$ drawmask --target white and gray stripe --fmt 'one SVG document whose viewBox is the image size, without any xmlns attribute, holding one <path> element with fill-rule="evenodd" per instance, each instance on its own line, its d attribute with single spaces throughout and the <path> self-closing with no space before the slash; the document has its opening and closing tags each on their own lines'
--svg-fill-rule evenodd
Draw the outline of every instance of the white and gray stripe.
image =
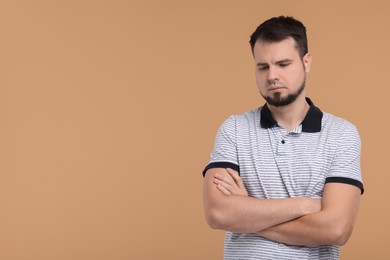
<svg viewBox="0 0 390 260">
<path fill-rule="evenodd" d="M 354 185 L 364 191 L 360 171 L 360 138 L 355 126 L 347 121 L 327 113 L 322 112 L 308 99 L 310 109 L 302 124 L 289 133 L 273 119 L 266 105 L 238 116 L 231 116 L 222 125 L 218 131 L 210 161 L 202 174 L 206 174 L 207 169 L 219 167 L 229 167 L 238 170 L 250 196 L 258 198 L 270 199 L 296 197 L 303 197 L 322 198 L 324 186 L 327 182 L 339 182 Z M 338 259 L 339 246 L 323 246 L 315 247 L 293 246 L 273 242 L 253 234 L 238 234 L 227 231 L 225 241 L 225 259 L 317 259 L 321 260 L 330 259 Z"/>
</svg>

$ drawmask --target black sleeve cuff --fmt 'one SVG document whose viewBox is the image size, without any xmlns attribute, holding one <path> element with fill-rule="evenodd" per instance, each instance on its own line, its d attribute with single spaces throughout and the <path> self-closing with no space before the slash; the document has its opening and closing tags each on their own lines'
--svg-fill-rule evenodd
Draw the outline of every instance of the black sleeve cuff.
<svg viewBox="0 0 390 260">
<path fill-rule="evenodd" d="M 227 162 L 214 162 L 209 164 L 208 164 L 205 168 L 202 173 L 204 178 L 207 171 L 208 170 L 212 168 L 230 168 L 236 171 L 240 174 L 240 170 L 239 166 L 233 163 Z"/>
<path fill-rule="evenodd" d="M 360 188 L 362 195 L 364 192 L 364 187 L 362 183 L 360 181 L 353 179 L 342 177 L 329 177 L 327 178 L 326 179 L 325 184 L 328 183 L 340 183 L 349 184 L 357 187 Z"/>
</svg>

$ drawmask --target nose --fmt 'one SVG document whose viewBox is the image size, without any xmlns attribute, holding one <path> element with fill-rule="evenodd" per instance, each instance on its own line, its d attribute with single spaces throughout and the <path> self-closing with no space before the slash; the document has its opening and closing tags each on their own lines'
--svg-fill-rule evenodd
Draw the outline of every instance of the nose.
<svg viewBox="0 0 390 260">
<path fill-rule="evenodd" d="M 269 84 L 272 84 L 279 80 L 279 78 L 278 73 L 276 68 L 272 66 L 270 66 L 268 70 L 268 74 L 267 76 L 269 77 L 267 77 Z"/>
</svg>

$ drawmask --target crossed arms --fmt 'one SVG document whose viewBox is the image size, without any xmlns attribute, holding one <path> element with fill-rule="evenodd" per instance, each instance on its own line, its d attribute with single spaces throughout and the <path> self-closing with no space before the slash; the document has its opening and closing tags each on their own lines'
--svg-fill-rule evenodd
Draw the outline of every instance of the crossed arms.
<svg viewBox="0 0 390 260">
<path fill-rule="evenodd" d="M 359 208 L 360 196 L 360 189 L 353 185 L 338 183 L 329 183 L 325 185 L 322 200 L 308 198 L 260 199 L 249 197 L 247 192 L 238 173 L 230 169 L 218 168 L 212 168 L 207 171 L 204 181 L 204 203 L 206 219 L 210 227 L 240 233 L 255 233 L 268 239 L 288 244 L 309 246 L 324 245 L 344 245 L 348 240 L 352 232 Z"/>
</svg>

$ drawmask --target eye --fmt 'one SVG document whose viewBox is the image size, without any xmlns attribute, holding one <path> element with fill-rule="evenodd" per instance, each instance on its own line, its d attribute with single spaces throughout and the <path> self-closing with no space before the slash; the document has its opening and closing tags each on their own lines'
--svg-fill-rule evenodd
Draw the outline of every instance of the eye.
<svg viewBox="0 0 390 260">
<path fill-rule="evenodd" d="M 279 66 L 282 67 L 286 67 L 290 65 L 292 63 L 280 63 Z"/>
<path fill-rule="evenodd" d="M 258 69 L 260 71 L 264 71 L 268 69 L 268 66 L 259 66 Z"/>
</svg>

